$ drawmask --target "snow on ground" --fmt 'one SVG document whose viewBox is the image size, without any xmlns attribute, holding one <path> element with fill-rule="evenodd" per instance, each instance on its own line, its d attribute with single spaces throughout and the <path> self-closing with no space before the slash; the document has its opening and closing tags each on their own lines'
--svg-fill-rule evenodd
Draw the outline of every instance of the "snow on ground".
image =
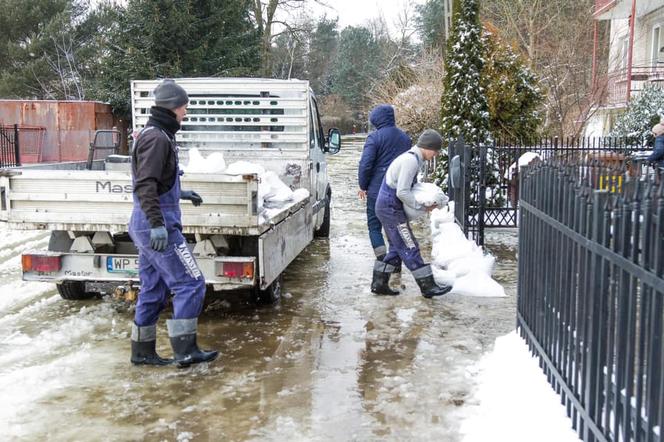
<svg viewBox="0 0 664 442">
<path fill-rule="evenodd" d="M 493 352 L 486 354 L 475 368 L 478 386 L 473 398 L 469 400 L 465 418 L 461 425 L 461 432 L 464 442 L 482 442 L 491 440 L 517 442 L 556 442 L 579 441 L 578 435 L 572 430 L 572 422 L 566 415 L 565 408 L 560 402 L 560 398 L 551 387 L 538 364 L 538 359 L 531 355 L 524 340 L 515 331 L 496 339 Z M 476 405 L 469 405 L 474 401 Z"/>
</svg>

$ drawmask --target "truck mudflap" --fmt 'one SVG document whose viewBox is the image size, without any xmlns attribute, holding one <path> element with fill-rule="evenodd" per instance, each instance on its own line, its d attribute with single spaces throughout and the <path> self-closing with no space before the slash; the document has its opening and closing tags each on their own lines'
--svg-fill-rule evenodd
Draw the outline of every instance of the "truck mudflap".
<svg viewBox="0 0 664 442">
<path fill-rule="evenodd" d="M 128 255 L 89 253 L 67 253 L 43 251 L 30 251 L 22 254 L 22 262 L 23 280 L 59 283 L 66 281 L 103 282 L 115 282 L 121 284 L 138 283 L 138 255 Z M 253 287 L 256 282 L 256 257 L 241 257 L 219 256 L 217 257 L 196 257 L 197 262 L 208 284 L 214 284 L 227 289 Z"/>
</svg>

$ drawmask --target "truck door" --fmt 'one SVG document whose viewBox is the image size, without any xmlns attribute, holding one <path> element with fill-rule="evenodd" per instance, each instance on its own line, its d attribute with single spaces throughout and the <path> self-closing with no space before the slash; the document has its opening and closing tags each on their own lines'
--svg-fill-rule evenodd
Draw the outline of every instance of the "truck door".
<svg viewBox="0 0 664 442">
<path fill-rule="evenodd" d="M 310 153 L 311 169 L 312 197 L 317 201 L 322 200 L 325 196 L 327 184 L 327 167 L 325 154 L 323 150 L 325 141 L 319 116 L 315 98 L 312 96 L 310 100 Z M 322 209 L 319 213 L 319 220 L 322 220 L 323 212 Z"/>
</svg>

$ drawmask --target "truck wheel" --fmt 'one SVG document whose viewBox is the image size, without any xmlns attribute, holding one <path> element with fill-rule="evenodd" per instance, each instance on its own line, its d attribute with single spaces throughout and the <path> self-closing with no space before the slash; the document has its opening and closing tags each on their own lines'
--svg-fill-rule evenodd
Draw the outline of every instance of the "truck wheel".
<svg viewBox="0 0 664 442">
<path fill-rule="evenodd" d="M 318 230 L 315 231 L 314 236 L 320 238 L 329 238 L 331 219 L 331 207 L 330 209 L 331 201 L 331 192 L 332 191 L 328 190 L 327 200 L 325 208 L 323 222 Z"/>
<path fill-rule="evenodd" d="M 58 292 L 63 299 L 68 300 L 83 300 L 92 298 L 96 296 L 96 293 L 92 292 L 85 292 L 85 283 L 81 281 L 66 281 L 61 283 L 56 284 Z"/>
<path fill-rule="evenodd" d="M 276 303 L 280 300 L 281 296 L 282 289 L 283 283 L 283 275 L 279 275 L 265 290 L 261 289 L 257 287 L 253 289 L 253 296 L 256 303 L 262 305 L 271 305 Z"/>
</svg>

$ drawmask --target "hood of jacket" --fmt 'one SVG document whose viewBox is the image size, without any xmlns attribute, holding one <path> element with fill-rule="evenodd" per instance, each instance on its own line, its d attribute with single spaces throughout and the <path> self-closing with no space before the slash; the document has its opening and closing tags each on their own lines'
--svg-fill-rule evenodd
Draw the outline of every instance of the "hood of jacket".
<svg viewBox="0 0 664 442">
<path fill-rule="evenodd" d="M 395 126 L 395 121 L 394 110 L 392 106 L 385 104 L 376 106 L 370 113 L 369 119 L 371 123 L 376 129 L 380 129 L 386 127 Z"/>
</svg>

